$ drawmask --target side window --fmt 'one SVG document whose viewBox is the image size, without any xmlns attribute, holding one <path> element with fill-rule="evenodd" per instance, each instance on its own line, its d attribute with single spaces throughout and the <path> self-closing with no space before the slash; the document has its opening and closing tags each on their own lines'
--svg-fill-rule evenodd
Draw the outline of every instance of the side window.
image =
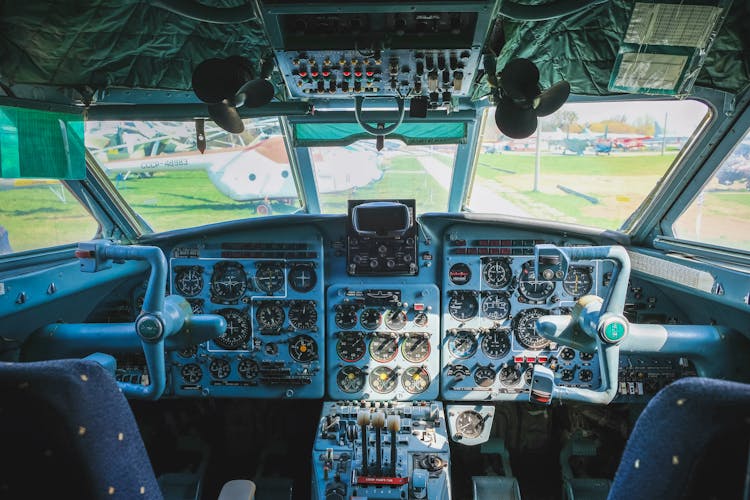
<svg viewBox="0 0 750 500">
<path fill-rule="evenodd" d="M 674 223 L 672 229 L 677 238 L 750 251 L 750 130 L 716 172 L 700 193 Z"/>
</svg>

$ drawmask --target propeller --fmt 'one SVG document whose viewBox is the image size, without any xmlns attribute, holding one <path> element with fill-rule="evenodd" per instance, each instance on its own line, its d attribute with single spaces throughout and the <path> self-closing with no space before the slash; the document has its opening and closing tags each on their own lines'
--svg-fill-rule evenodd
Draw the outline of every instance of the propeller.
<svg viewBox="0 0 750 500">
<path fill-rule="evenodd" d="M 192 76 L 193 89 L 197 97 L 202 101 L 208 104 L 208 114 L 215 123 L 225 130 L 231 133 L 240 133 L 244 131 L 244 125 L 236 109 L 243 106 L 252 107 L 259 107 L 269 103 L 274 97 L 274 87 L 266 78 L 252 79 L 255 72 L 250 61 L 240 56 L 231 56 L 227 58 L 210 58 L 200 63 L 195 69 Z M 270 73 L 272 66 L 264 64 L 262 74 Z"/>
<path fill-rule="evenodd" d="M 566 101 L 570 93 L 570 86 L 568 82 L 563 80 L 554 84 L 546 90 L 542 90 L 539 81 L 539 71 L 535 64 L 525 58 L 517 58 L 510 61 L 501 72 L 497 84 L 499 92 L 495 116 L 496 123 L 501 132 L 507 136 L 516 139 L 526 138 L 534 133 L 538 124 L 538 117 L 551 114 L 558 110 Z"/>
</svg>

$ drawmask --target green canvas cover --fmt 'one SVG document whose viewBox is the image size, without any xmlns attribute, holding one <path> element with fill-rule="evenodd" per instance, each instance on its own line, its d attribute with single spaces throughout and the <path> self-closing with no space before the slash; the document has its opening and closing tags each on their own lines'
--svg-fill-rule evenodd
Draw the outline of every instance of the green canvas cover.
<svg viewBox="0 0 750 500">
<path fill-rule="evenodd" d="M 362 139 L 373 139 L 373 136 L 365 132 L 359 124 L 355 123 L 296 123 L 294 127 L 294 147 L 331 146 L 342 146 L 350 144 Z M 398 139 L 408 145 L 460 144 L 466 142 L 466 124 L 459 122 L 448 123 L 416 122 L 412 123 L 404 122 L 394 132 L 386 136 L 387 139 Z M 374 128 L 377 124 L 369 124 Z M 391 124 L 385 124 L 386 128 Z"/>
</svg>

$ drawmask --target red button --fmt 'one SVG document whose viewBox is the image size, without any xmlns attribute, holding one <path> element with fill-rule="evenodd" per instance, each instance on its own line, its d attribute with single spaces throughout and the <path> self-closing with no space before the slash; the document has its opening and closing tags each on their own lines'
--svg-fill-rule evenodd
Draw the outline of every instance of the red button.
<svg viewBox="0 0 750 500">
<path fill-rule="evenodd" d="M 305 77 L 307 76 L 307 72 L 305 71 L 300 71 L 299 74 L 300 77 Z"/>
</svg>

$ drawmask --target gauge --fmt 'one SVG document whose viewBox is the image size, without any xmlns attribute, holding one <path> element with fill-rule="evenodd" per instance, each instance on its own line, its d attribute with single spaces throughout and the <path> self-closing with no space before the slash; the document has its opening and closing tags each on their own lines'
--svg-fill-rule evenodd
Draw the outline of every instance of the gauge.
<svg viewBox="0 0 750 500">
<path fill-rule="evenodd" d="M 448 343 L 449 350 L 455 357 L 462 358 L 467 358 L 473 355 L 477 349 L 477 341 L 474 332 L 469 330 L 459 330 L 454 334 L 453 334 Z"/>
<path fill-rule="evenodd" d="M 471 278 L 471 271 L 468 265 L 464 263 L 455 263 L 449 270 L 448 277 L 452 283 L 459 286 L 467 284 Z"/>
<path fill-rule="evenodd" d="M 592 274 L 590 268 L 580 267 L 570 267 L 568 273 L 563 282 L 563 289 L 572 296 L 576 298 L 586 295 L 591 291 L 593 284 Z"/>
<path fill-rule="evenodd" d="M 580 370 L 579 375 L 578 375 L 580 380 L 585 383 L 590 382 L 593 378 L 593 373 L 591 370 L 587 369 L 584 369 Z"/>
<path fill-rule="evenodd" d="M 455 423 L 455 436 L 458 437 L 473 439 L 479 437 L 484 429 L 485 421 L 481 414 L 472 410 L 467 410 L 460 413 L 457 417 Z"/>
<path fill-rule="evenodd" d="M 225 332 L 221 336 L 214 339 L 213 340 L 217 345 L 225 349 L 237 349 L 246 344 L 250 337 L 251 330 L 250 321 L 244 313 L 236 309 L 228 308 L 215 311 L 215 314 L 219 314 L 225 318 L 227 325 Z"/>
<path fill-rule="evenodd" d="M 570 369 L 563 369 L 561 372 L 561 379 L 566 382 L 569 382 L 573 380 L 574 376 L 574 370 Z"/>
<path fill-rule="evenodd" d="M 483 298 L 481 307 L 482 309 L 482 316 L 490 320 L 497 321 L 501 321 L 506 319 L 510 312 L 510 302 L 507 295 L 504 293 L 491 293 Z"/>
<path fill-rule="evenodd" d="M 503 259 L 492 259 L 485 262 L 482 269 L 482 278 L 484 283 L 488 286 L 496 289 L 505 287 L 510 283 L 512 276 L 512 272 L 507 261 Z"/>
<path fill-rule="evenodd" d="M 429 337 L 426 333 L 418 332 L 413 333 L 407 333 L 402 344 L 402 356 L 408 361 L 414 363 L 419 363 L 427 359 L 431 351 Z"/>
<path fill-rule="evenodd" d="M 537 334 L 536 327 L 536 322 L 539 317 L 550 314 L 549 312 L 540 308 L 531 308 L 519 312 L 513 319 L 512 324 L 512 328 L 515 336 L 518 341 L 524 348 L 534 350 L 540 350 L 548 347 L 550 341 Z"/>
<path fill-rule="evenodd" d="M 377 310 L 372 308 L 368 308 L 363 311 L 360 316 L 360 322 L 363 327 L 370 330 L 374 330 L 380 326 L 382 322 L 382 317 L 381 313 Z"/>
<path fill-rule="evenodd" d="M 469 320 L 476 316 L 478 309 L 478 302 L 473 292 L 457 292 L 452 295 L 448 305 L 448 312 L 456 321 L 464 322 Z"/>
<path fill-rule="evenodd" d="M 189 304 L 190 304 L 192 313 L 195 314 L 203 314 L 204 312 L 204 301 L 201 299 L 187 299 Z"/>
<path fill-rule="evenodd" d="M 175 274 L 174 281 L 175 291 L 180 295 L 187 297 L 191 297 L 199 294 L 202 290 L 204 285 L 203 274 L 203 268 L 196 266 L 180 268 Z"/>
<path fill-rule="evenodd" d="M 198 364 L 192 363 L 183 366 L 181 370 L 181 374 L 183 379 L 185 383 L 190 384 L 196 384 L 201 380 L 202 376 L 202 369 Z"/>
<path fill-rule="evenodd" d="M 337 353 L 341 359 L 347 362 L 355 362 L 362 359 L 366 351 L 366 347 L 363 333 L 355 331 L 338 332 L 338 341 L 336 347 Z"/>
<path fill-rule="evenodd" d="M 243 379 L 250 380 L 254 379 L 258 376 L 259 370 L 259 366 L 257 362 L 252 359 L 244 358 L 239 361 L 237 368 L 238 373 Z"/>
<path fill-rule="evenodd" d="M 308 292 L 316 286 L 317 282 L 317 276 L 312 264 L 294 264 L 288 272 L 288 281 L 291 287 L 296 291 L 302 293 Z"/>
<path fill-rule="evenodd" d="M 337 326 L 342 329 L 349 329 L 355 326 L 357 322 L 356 306 L 352 305 L 337 305 L 335 309 L 335 315 L 334 319 Z"/>
<path fill-rule="evenodd" d="M 284 284 L 284 272 L 281 266 L 274 263 L 263 263 L 258 265 L 255 277 L 255 284 L 258 289 L 268 294 L 271 294 L 281 289 Z"/>
<path fill-rule="evenodd" d="M 474 380 L 477 386 L 482 387 L 491 387 L 494 383 L 495 378 L 498 373 L 490 366 L 481 366 L 476 369 L 474 376 Z"/>
<path fill-rule="evenodd" d="M 370 342 L 370 355 L 374 360 L 382 363 L 391 361 L 396 357 L 398 350 L 398 338 L 395 334 L 385 333 L 376 333 L 372 338 Z"/>
<path fill-rule="evenodd" d="M 501 369 L 499 373 L 499 379 L 501 383 L 506 386 L 512 386 L 517 384 L 521 377 L 521 373 L 520 369 L 514 366 L 504 365 Z"/>
<path fill-rule="evenodd" d="M 385 366 L 379 366 L 372 371 L 369 376 L 369 383 L 373 390 L 378 393 L 383 394 L 391 392 L 396 389 L 398 376 L 396 372 L 390 368 Z"/>
<path fill-rule="evenodd" d="M 510 350 L 510 339 L 506 330 L 496 329 L 491 329 L 484 334 L 481 341 L 481 348 L 483 353 L 487 356 L 491 358 L 497 359 L 507 355 Z"/>
<path fill-rule="evenodd" d="M 266 301 L 259 304 L 255 312 L 255 316 L 260 330 L 264 333 L 274 333 L 279 331 L 283 325 L 285 318 L 285 314 L 283 309 L 280 304 L 274 301 Z"/>
<path fill-rule="evenodd" d="M 193 345 L 178 351 L 178 355 L 181 357 L 186 358 L 190 358 L 194 357 L 197 353 L 198 347 L 197 345 Z"/>
<path fill-rule="evenodd" d="M 315 301 L 298 300 L 300 301 L 293 301 L 289 309 L 288 315 L 291 325 L 298 330 L 313 330 L 316 326 L 318 316 Z"/>
<path fill-rule="evenodd" d="M 415 325 L 419 327 L 424 327 L 428 325 L 429 321 L 428 315 L 423 312 L 420 312 L 415 315 L 414 320 L 413 320 Z"/>
<path fill-rule="evenodd" d="M 569 361 L 575 358 L 575 352 L 572 348 L 568 347 L 564 347 L 560 353 L 560 358 L 566 361 Z"/>
<path fill-rule="evenodd" d="M 309 362 L 318 359 L 317 349 L 318 350 L 316 341 L 311 337 L 307 335 L 299 335 L 289 340 L 289 355 L 295 360 L 299 362 Z"/>
<path fill-rule="evenodd" d="M 217 358 L 212 360 L 209 366 L 209 372 L 213 378 L 220 379 L 224 379 L 228 377 L 230 373 L 231 369 L 230 363 L 226 360 L 222 358 Z"/>
<path fill-rule="evenodd" d="M 365 374 L 359 367 L 349 365 L 342 368 L 338 373 L 336 379 L 337 385 L 341 391 L 350 394 L 359 392 L 364 388 L 365 382 Z"/>
<path fill-rule="evenodd" d="M 581 361 L 586 362 L 590 361 L 593 359 L 594 355 L 594 353 L 590 353 L 582 352 L 579 355 Z"/>
<path fill-rule="evenodd" d="M 402 310 L 391 310 L 386 313 L 385 325 L 392 330 L 400 330 L 407 324 L 408 320 L 406 312 Z"/>
<path fill-rule="evenodd" d="M 223 261 L 214 265 L 211 279 L 210 288 L 213 302 L 225 303 L 236 301 L 243 296 L 247 288 L 247 277 L 242 265 L 234 261 Z"/>
<path fill-rule="evenodd" d="M 533 261 L 528 261 L 523 265 L 518 285 L 519 292 L 527 299 L 534 302 L 543 301 L 553 293 L 555 286 L 553 281 L 537 280 L 534 271 Z"/>
<path fill-rule="evenodd" d="M 428 371 L 423 367 L 410 367 L 405 370 L 401 378 L 401 383 L 405 390 L 411 394 L 417 394 L 422 393 L 428 389 L 430 385 L 430 376 Z"/>
<path fill-rule="evenodd" d="M 449 365 L 448 364 L 447 371 L 448 376 L 454 377 L 458 379 L 458 380 L 462 380 L 470 375 L 471 373 L 470 369 L 467 366 L 459 364 Z"/>
</svg>

